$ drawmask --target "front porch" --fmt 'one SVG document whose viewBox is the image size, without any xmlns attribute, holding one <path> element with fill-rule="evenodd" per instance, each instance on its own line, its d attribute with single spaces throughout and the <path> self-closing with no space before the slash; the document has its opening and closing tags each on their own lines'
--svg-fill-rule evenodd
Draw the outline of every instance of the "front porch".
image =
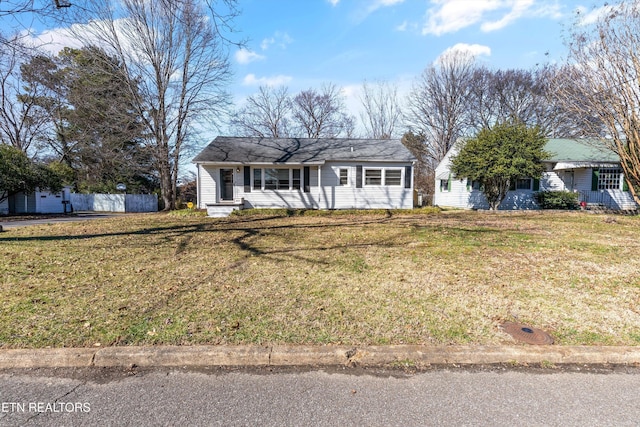
<svg viewBox="0 0 640 427">
<path fill-rule="evenodd" d="M 224 201 L 216 203 L 206 203 L 205 205 L 207 212 L 207 216 L 214 217 L 227 217 L 235 210 L 240 210 L 244 208 L 244 199 L 240 198 L 232 201 Z"/>
<path fill-rule="evenodd" d="M 637 210 L 638 206 L 631 195 L 628 191 L 614 190 L 599 190 L 595 191 L 579 191 L 579 202 L 583 202 L 588 209 L 598 209 L 621 210 L 628 211 L 633 210 Z"/>
</svg>

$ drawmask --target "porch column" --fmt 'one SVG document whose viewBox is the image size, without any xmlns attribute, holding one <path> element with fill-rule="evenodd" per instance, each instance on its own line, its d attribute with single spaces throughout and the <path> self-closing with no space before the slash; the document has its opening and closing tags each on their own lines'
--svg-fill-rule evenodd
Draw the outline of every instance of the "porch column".
<svg viewBox="0 0 640 427">
<path fill-rule="evenodd" d="M 196 197 L 196 206 L 200 209 L 204 209 L 205 207 L 206 206 L 201 206 L 201 192 L 200 188 L 201 178 L 201 165 L 197 163 L 197 183 L 196 188 L 197 192 Z"/>
<path fill-rule="evenodd" d="M 320 165 L 318 165 L 318 209 L 321 209 L 322 187 L 321 176 L 322 166 Z"/>
</svg>

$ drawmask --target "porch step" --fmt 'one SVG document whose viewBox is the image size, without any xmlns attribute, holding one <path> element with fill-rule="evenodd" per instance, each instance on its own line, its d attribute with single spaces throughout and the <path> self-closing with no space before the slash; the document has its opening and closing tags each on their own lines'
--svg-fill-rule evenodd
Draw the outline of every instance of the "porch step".
<svg viewBox="0 0 640 427">
<path fill-rule="evenodd" d="M 206 205 L 207 213 L 208 217 L 228 217 L 234 210 L 238 210 L 242 209 L 242 205 L 237 205 Z"/>
</svg>

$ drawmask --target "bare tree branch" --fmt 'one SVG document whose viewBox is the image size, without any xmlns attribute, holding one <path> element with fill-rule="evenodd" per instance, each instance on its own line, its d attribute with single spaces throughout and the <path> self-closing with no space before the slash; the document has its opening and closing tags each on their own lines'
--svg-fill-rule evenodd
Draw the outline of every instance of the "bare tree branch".
<svg viewBox="0 0 640 427">
<path fill-rule="evenodd" d="M 341 90 L 335 84 L 324 84 L 319 92 L 313 89 L 303 90 L 292 99 L 292 120 L 296 129 L 294 133 L 298 136 L 305 136 L 309 138 L 318 138 L 322 137 L 333 138 L 343 135 L 348 136 L 352 135 L 355 127 L 354 118 L 347 114 Z"/>
<path fill-rule="evenodd" d="M 206 14 L 202 4 L 197 0 L 124 0 L 120 2 L 102 2 L 98 0 L 88 0 L 94 13 L 88 26 L 74 27 L 77 36 L 89 44 L 98 44 L 119 59 L 127 70 L 129 90 L 135 98 L 138 112 L 142 117 L 150 136 L 149 144 L 153 149 L 165 209 L 171 209 L 175 206 L 177 181 L 181 159 L 194 137 L 194 123 L 213 126 L 227 108 L 229 97 L 225 90 L 231 74 L 225 40 L 220 36 L 219 17 Z M 222 0 L 220 4 L 235 7 L 235 0 Z M 220 16 L 231 18 L 232 15 L 224 14 Z M 231 25 L 231 21 L 224 21 L 226 25 Z"/>
<path fill-rule="evenodd" d="M 586 117 L 582 122 L 585 135 L 596 137 L 607 136 L 604 140 L 609 149 L 617 153 L 631 192 L 636 202 L 640 204 L 640 3 L 633 1 L 623 1 L 616 5 L 606 6 L 607 12 L 592 25 L 584 25 L 579 15 L 568 43 L 570 66 L 566 67 L 564 78 L 557 80 L 555 88 L 564 107 L 576 117 Z"/>
<path fill-rule="evenodd" d="M 21 77 L 20 65 L 24 59 L 19 38 L 14 36 L 0 53 L 0 140 L 26 153 L 32 153 L 37 143 L 43 141 L 48 119 L 37 107 L 36 100 L 40 93 L 39 86 L 26 86 Z M 25 89 L 29 92 L 24 93 Z"/>
<path fill-rule="evenodd" d="M 287 87 L 283 86 L 276 88 L 265 86 L 261 86 L 256 94 L 247 97 L 244 106 L 232 114 L 230 124 L 238 136 L 257 137 L 270 137 L 277 138 L 290 136 L 289 130 L 290 122 L 289 116 L 292 109 Z"/>
<path fill-rule="evenodd" d="M 397 95 L 397 86 L 391 84 L 385 81 L 378 81 L 373 83 L 369 83 L 365 81 L 362 87 L 363 93 L 361 101 L 364 111 L 361 115 L 361 120 L 364 126 L 367 137 L 379 139 L 390 139 L 395 136 L 398 128 L 402 113 Z"/>
</svg>

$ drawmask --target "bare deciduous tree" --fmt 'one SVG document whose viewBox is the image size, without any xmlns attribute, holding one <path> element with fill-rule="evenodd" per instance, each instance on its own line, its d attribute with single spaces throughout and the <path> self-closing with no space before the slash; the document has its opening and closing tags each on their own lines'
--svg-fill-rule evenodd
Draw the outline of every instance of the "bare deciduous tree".
<svg viewBox="0 0 640 427">
<path fill-rule="evenodd" d="M 516 120 L 530 127 L 538 126 L 545 135 L 555 135 L 559 132 L 558 127 L 564 123 L 561 112 L 555 103 L 552 89 L 549 84 L 558 71 L 556 67 L 545 66 L 530 70 L 513 69 L 501 70 L 491 70 L 485 67 L 477 67 L 473 74 L 473 78 L 469 83 L 470 96 L 468 105 L 469 123 L 471 129 L 479 130 L 483 128 L 492 128 L 496 123 L 507 120 Z"/>
<path fill-rule="evenodd" d="M 14 37 L 4 47 L 0 53 L 0 141 L 13 146 L 25 153 L 29 152 L 36 144 L 44 138 L 47 121 L 47 117 L 36 107 L 36 98 L 42 94 L 38 85 L 28 86 L 22 81 L 20 67 L 23 57 L 21 51 L 19 38 Z"/>
<path fill-rule="evenodd" d="M 402 114 L 397 94 L 397 86 L 385 81 L 377 81 L 373 83 L 369 83 L 365 81 L 362 86 L 362 91 L 361 102 L 364 110 L 361 114 L 361 120 L 365 129 L 365 136 L 369 138 L 382 139 L 389 139 L 396 136 L 397 130 L 399 126 Z"/>
<path fill-rule="evenodd" d="M 425 153 L 431 160 L 433 164 L 437 164 L 460 137 L 465 136 L 469 127 L 469 116 L 470 84 L 473 80 L 475 69 L 475 61 L 473 56 L 465 52 L 454 51 L 428 67 L 414 84 L 407 101 L 405 120 L 412 133 L 424 135 Z"/>
<path fill-rule="evenodd" d="M 292 98 L 289 94 L 288 88 L 284 86 L 276 87 L 261 86 L 256 94 L 247 97 L 242 107 L 233 114 L 230 120 L 230 125 L 236 134 L 241 136 L 282 138 L 283 137 L 332 138 L 342 135 L 351 136 L 355 126 L 353 117 L 347 114 L 340 89 L 331 83 L 322 87 L 320 93 L 314 89 L 304 90 Z"/>
<path fill-rule="evenodd" d="M 237 135 L 251 137 L 271 137 L 276 138 L 289 136 L 289 116 L 292 109 L 287 87 L 283 86 L 275 88 L 265 86 L 261 86 L 256 94 L 247 97 L 244 106 L 231 115 L 230 125 Z"/>
<path fill-rule="evenodd" d="M 72 6 L 69 0 L 49 0 L 45 1 L 35 0 L 4 0 L 0 5 L 0 16 L 21 14 L 25 13 L 47 15 L 53 13 L 54 10 L 66 8 Z"/>
<path fill-rule="evenodd" d="M 93 12 L 88 26 L 75 26 L 78 36 L 89 44 L 98 44 L 121 62 L 127 71 L 127 84 L 131 89 L 138 112 L 142 117 L 150 137 L 149 143 L 153 150 L 165 209 L 174 209 L 176 200 L 176 190 L 181 159 L 194 137 L 196 120 L 203 119 L 200 125 L 214 124 L 228 104 L 228 95 L 224 89 L 231 75 L 224 39 L 220 37 L 218 15 L 205 13 L 206 7 L 197 0 L 124 0 L 120 2 L 92 1 L 90 8 Z M 235 6 L 236 0 L 221 0 L 221 4 L 231 7 Z"/>
<path fill-rule="evenodd" d="M 633 1 L 624 1 L 618 4 L 606 6 L 600 19 L 588 26 L 583 22 L 575 24 L 568 45 L 570 66 L 566 67 L 564 78 L 559 81 L 556 90 L 565 108 L 575 116 L 589 118 L 582 121 L 584 135 L 596 137 L 608 136 L 604 140 L 610 149 L 619 155 L 623 171 L 629 184 L 629 188 L 636 202 L 640 204 L 640 3 Z"/>
<path fill-rule="evenodd" d="M 322 87 L 320 93 L 314 89 L 303 90 L 292 99 L 292 121 L 296 129 L 295 134 L 312 138 L 328 137 L 332 138 L 344 135 L 348 137 L 352 135 L 355 127 L 354 118 L 346 113 L 343 97 L 339 88 L 333 84 L 327 84 Z"/>
<path fill-rule="evenodd" d="M 414 188 L 426 195 L 429 200 L 426 202 L 431 203 L 431 197 L 434 193 L 435 188 L 434 175 L 434 170 L 437 165 L 433 161 L 427 153 L 425 143 L 425 136 L 421 134 L 415 134 L 410 131 L 404 134 L 401 139 L 402 144 L 409 149 L 416 158 L 417 162 L 414 174 Z"/>
</svg>

